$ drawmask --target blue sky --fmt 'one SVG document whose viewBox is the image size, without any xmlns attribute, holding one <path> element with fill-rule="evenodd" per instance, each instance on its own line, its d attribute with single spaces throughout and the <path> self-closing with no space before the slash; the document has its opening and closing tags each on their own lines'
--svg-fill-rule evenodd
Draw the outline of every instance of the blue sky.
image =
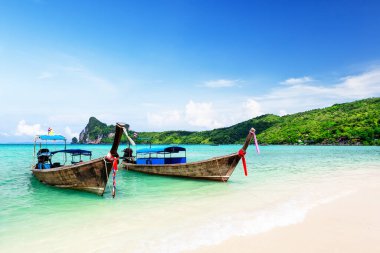
<svg viewBox="0 0 380 253">
<path fill-rule="evenodd" d="M 109 124 L 120 120 L 129 123 L 135 131 L 188 130 L 202 130 L 231 125 L 265 113 L 282 115 L 380 95 L 380 2 L 376 1 L 181 1 L 77 1 L 22 0 L 18 1 L 0 1 L 0 142 L 30 141 L 35 133 L 46 133 L 48 126 L 69 137 L 77 135 L 84 127 L 91 115 Z"/>
</svg>

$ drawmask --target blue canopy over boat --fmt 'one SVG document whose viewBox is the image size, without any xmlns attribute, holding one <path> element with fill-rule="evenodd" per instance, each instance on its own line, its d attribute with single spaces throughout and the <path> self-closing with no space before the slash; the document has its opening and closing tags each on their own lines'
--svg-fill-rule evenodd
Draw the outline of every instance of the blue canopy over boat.
<svg viewBox="0 0 380 253">
<path fill-rule="evenodd" d="M 80 155 L 91 156 L 92 154 L 92 152 L 90 151 L 78 149 L 68 149 L 64 150 L 60 150 L 51 152 L 51 154 L 62 153 L 68 153 L 74 156 L 76 155 Z"/>
<path fill-rule="evenodd" d="M 38 135 L 37 134 L 36 139 L 47 140 L 59 140 L 64 141 L 67 139 L 64 136 L 60 135 Z"/>
<path fill-rule="evenodd" d="M 144 154 L 161 153 L 177 153 L 181 151 L 186 151 L 186 149 L 182 147 L 176 146 L 171 146 L 167 147 L 161 147 L 149 148 L 141 149 L 136 151 L 137 154 L 141 154 L 146 153 Z"/>
</svg>

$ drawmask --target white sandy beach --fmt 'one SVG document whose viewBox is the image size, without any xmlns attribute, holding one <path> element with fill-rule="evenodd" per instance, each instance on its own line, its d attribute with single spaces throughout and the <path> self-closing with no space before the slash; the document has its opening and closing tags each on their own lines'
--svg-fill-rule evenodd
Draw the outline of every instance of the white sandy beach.
<svg viewBox="0 0 380 253">
<path fill-rule="evenodd" d="M 358 190 L 328 203 L 323 204 L 311 210 L 306 216 L 305 220 L 300 223 L 283 227 L 276 228 L 264 233 L 252 236 L 235 237 L 215 246 L 204 247 L 191 252 L 203 253 L 212 252 L 300 252 L 362 252 L 371 253 L 380 252 L 380 182 L 379 173 L 368 175 L 368 181 L 363 181 Z"/>
</svg>

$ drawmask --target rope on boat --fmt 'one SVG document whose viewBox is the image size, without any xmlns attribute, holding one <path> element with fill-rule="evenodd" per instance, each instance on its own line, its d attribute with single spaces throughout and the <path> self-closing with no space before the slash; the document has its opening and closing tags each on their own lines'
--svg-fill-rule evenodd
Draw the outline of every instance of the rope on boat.
<svg viewBox="0 0 380 253">
<path fill-rule="evenodd" d="M 105 158 L 106 159 L 114 164 L 112 164 L 113 179 L 112 196 L 114 198 L 116 194 L 116 172 L 118 169 L 117 164 L 118 166 L 118 157 L 115 157 L 110 153 L 109 152 Z"/>
<path fill-rule="evenodd" d="M 106 173 L 107 183 L 109 178 L 108 176 L 108 172 L 106 160 L 104 157 L 103 160 L 105 165 Z M 110 191 L 112 191 L 110 184 L 109 187 Z"/>
<path fill-rule="evenodd" d="M 253 129 L 251 129 L 250 132 L 251 133 L 253 134 L 255 145 L 257 153 L 260 154 L 260 152 L 257 139 L 255 134 L 255 130 Z"/>
<path fill-rule="evenodd" d="M 245 176 L 248 176 L 248 172 L 247 169 L 245 156 L 246 152 L 242 149 L 240 149 L 238 153 L 239 156 L 241 157 L 243 165 L 244 171 Z"/>
<path fill-rule="evenodd" d="M 242 149 L 241 148 L 238 152 L 239 157 L 241 157 L 243 165 L 244 171 L 245 176 L 248 176 L 248 174 L 246 162 L 245 155 L 246 155 L 246 151 Z M 249 133 L 253 135 L 254 140 L 257 153 L 260 154 L 260 152 L 257 140 L 255 133 L 255 129 L 253 128 L 252 127 Z"/>
<path fill-rule="evenodd" d="M 113 183 L 112 194 L 113 198 L 115 197 L 116 193 L 116 171 L 118 170 L 117 166 L 118 162 L 118 158 L 115 158 L 113 162 L 112 171 L 113 169 Z"/>
</svg>

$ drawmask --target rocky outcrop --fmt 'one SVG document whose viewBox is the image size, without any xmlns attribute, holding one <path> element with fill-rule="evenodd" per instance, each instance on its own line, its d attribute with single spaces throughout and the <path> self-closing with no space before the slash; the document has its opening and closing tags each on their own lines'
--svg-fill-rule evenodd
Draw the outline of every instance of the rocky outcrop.
<svg viewBox="0 0 380 253">
<path fill-rule="evenodd" d="M 89 121 L 85 128 L 80 132 L 79 139 L 79 143 L 86 144 L 98 144 L 103 143 L 103 140 L 106 140 L 106 142 L 109 142 L 109 139 L 114 137 L 114 131 L 115 127 L 112 125 L 108 125 L 100 121 L 94 117 L 90 117 Z"/>
</svg>

